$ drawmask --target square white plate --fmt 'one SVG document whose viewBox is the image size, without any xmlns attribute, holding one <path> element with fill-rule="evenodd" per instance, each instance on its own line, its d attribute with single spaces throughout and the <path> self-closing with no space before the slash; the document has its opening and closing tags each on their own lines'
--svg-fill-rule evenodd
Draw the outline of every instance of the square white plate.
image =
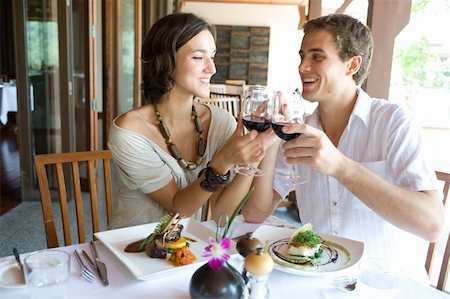
<svg viewBox="0 0 450 299">
<path fill-rule="evenodd" d="M 290 238 L 295 229 L 284 228 L 262 225 L 253 234 L 253 236 L 261 241 L 267 249 L 269 247 L 269 253 L 274 259 L 274 269 L 295 275 L 308 276 L 321 276 L 331 274 L 338 274 L 357 264 L 361 258 L 364 250 L 364 244 L 365 243 L 336 236 L 323 234 L 319 234 L 323 240 L 328 241 L 330 246 L 336 250 L 338 254 L 336 261 L 322 266 L 318 266 L 318 270 L 310 271 L 299 269 L 296 265 L 272 256 L 275 254 L 271 250 L 270 245 L 283 239 Z"/>
<path fill-rule="evenodd" d="M 149 280 L 156 277 L 162 277 L 181 268 L 189 267 L 195 265 L 206 262 L 208 259 L 201 256 L 209 242 L 209 237 L 215 237 L 215 232 L 194 219 L 186 218 L 179 222 L 185 226 L 181 235 L 198 241 L 196 242 L 190 241 L 190 250 L 197 258 L 195 262 L 189 265 L 183 266 L 174 266 L 167 259 L 150 258 L 145 252 L 133 253 L 128 253 L 124 251 L 125 247 L 131 243 L 145 238 L 152 233 L 158 223 L 147 224 L 94 233 L 95 235 L 131 272 L 138 280 Z M 230 254 L 236 253 L 235 242 L 231 242 L 231 246 Z"/>
</svg>

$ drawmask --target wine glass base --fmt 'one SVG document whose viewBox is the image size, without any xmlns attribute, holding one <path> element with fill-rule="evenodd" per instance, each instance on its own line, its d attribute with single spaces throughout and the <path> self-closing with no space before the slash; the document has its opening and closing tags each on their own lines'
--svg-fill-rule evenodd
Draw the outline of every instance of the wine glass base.
<svg viewBox="0 0 450 299">
<path fill-rule="evenodd" d="M 301 176 L 295 175 L 290 175 L 288 176 L 278 177 L 277 180 L 284 185 L 291 186 L 300 185 L 305 183 L 309 180 L 306 178 Z"/>
<path fill-rule="evenodd" d="M 256 177 L 265 175 L 263 174 L 265 173 L 261 170 L 250 165 L 238 165 L 233 169 L 239 174 L 247 176 L 254 176 Z"/>
</svg>

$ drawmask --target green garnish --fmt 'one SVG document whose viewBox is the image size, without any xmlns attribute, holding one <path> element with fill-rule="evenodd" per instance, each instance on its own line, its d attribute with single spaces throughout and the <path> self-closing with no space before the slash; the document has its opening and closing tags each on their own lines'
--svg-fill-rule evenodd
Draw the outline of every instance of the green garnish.
<svg viewBox="0 0 450 299">
<path fill-rule="evenodd" d="M 147 244 L 154 240 L 155 237 L 160 234 L 164 232 L 169 225 L 171 224 L 174 217 L 172 214 L 165 214 L 159 221 L 159 222 L 152 233 L 140 244 L 138 250 L 143 251 L 146 245 Z"/>
<path fill-rule="evenodd" d="M 314 247 L 319 244 L 322 243 L 322 239 L 316 234 L 312 231 L 311 230 L 307 230 L 298 234 L 293 238 L 293 242 L 297 242 L 300 243 L 305 244 L 311 247 Z"/>
</svg>

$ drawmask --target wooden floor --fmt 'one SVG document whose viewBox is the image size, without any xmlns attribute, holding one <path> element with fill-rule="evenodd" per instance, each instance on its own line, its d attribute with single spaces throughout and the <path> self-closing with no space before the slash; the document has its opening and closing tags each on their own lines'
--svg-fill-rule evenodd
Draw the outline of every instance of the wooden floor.
<svg viewBox="0 0 450 299">
<path fill-rule="evenodd" d="M 6 126 L 2 126 L 0 130 L 0 182 L 1 180 L 0 188 L 0 215 L 2 215 L 21 203 L 21 187 L 20 170 L 19 151 L 17 139 L 18 137 L 10 127 Z"/>
</svg>

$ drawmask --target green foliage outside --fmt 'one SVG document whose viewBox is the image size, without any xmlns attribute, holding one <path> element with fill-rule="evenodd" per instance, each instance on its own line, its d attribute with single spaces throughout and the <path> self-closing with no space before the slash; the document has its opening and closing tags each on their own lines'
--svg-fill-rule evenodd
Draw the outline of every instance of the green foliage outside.
<svg viewBox="0 0 450 299">
<path fill-rule="evenodd" d="M 432 48 L 427 38 L 418 36 L 418 40 L 414 41 L 403 48 L 397 50 L 395 58 L 400 61 L 402 68 L 402 82 L 406 85 L 417 85 L 421 87 L 432 88 L 445 88 L 450 82 L 450 62 L 448 57 L 442 57 L 432 52 Z M 449 10 L 450 6 L 450 0 L 442 0 L 439 6 L 431 5 L 431 0 L 418 0 L 412 2 L 411 19 L 418 16 L 425 15 L 432 15 L 436 14 L 438 9 Z M 435 28 L 442 31 L 442 29 Z"/>
</svg>

